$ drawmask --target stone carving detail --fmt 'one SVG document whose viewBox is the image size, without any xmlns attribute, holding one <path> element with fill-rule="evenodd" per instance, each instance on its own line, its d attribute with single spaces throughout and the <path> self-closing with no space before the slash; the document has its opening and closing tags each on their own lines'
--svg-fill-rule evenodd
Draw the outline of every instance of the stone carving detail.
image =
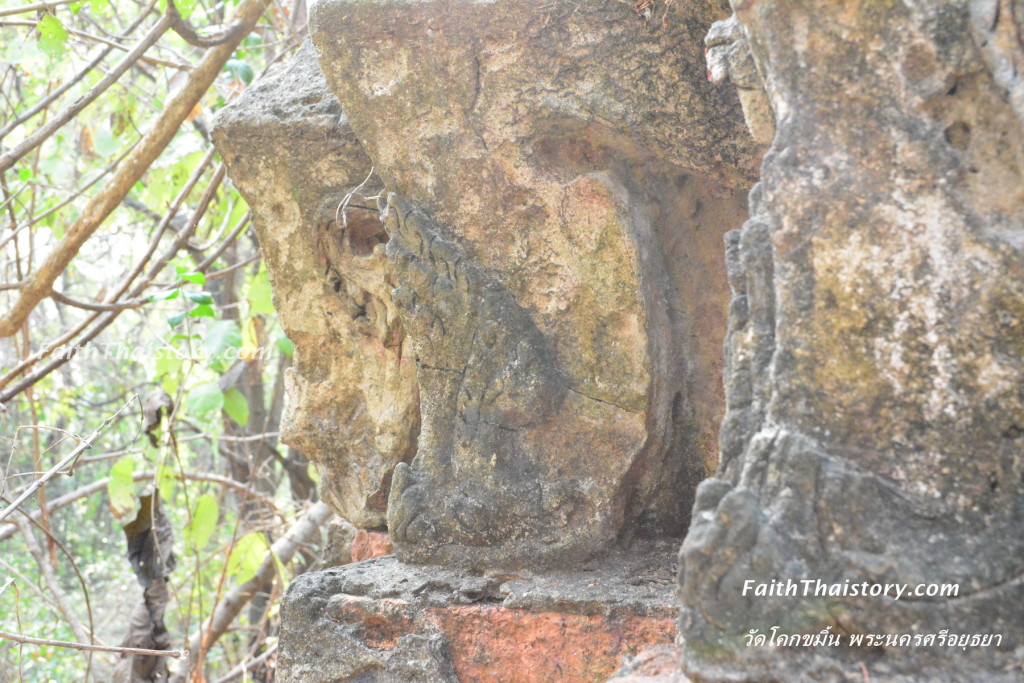
<svg viewBox="0 0 1024 683">
<path fill-rule="evenodd" d="M 254 222 L 272 282 L 276 304 L 285 331 L 296 344 L 295 366 L 286 377 L 287 403 L 282 422 L 283 441 L 305 453 L 321 471 L 320 492 L 342 516 L 361 528 L 383 528 L 392 470 L 398 462 L 412 459 L 419 425 L 416 373 L 410 345 L 392 299 L 393 273 L 383 249 L 387 236 L 374 209 L 365 199 L 381 191 L 380 181 L 372 175 L 359 196 L 350 200 L 342 217 L 339 208 L 347 194 L 366 179 L 372 164 L 351 131 L 340 105 L 327 89 L 311 45 L 306 44 L 290 63 L 275 68 L 217 116 L 213 136 L 233 181 L 254 210 Z"/>
<path fill-rule="evenodd" d="M 546 339 L 505 289 L 485 275 L 460 249 L 440 235 L 428 217 L 395 197 L 388 210 L 389 252 L 401 284 L 394 295 L 414 344 L 425 407 L 415 471 L 402 463 L 396 468 L 389 516 L 393 538 L 408 547 L 442 545 L 503 546 L 530 528 L 537 551 L 553 546 L 562 552 L 580 543 L 577 552 L 606 541 L 597 534 L 573 537 L 567 525 L 605 527 L 601 509 L 582 505 L 580 485 L 560 472 L 552 444 L 588 436 L 584 434 L 552 434 L 550 427 L 575 423 L 574 419 L 551 420 L 563 408 L 569 388 L 554 362 Z M 601 476 L 598 472 L 581 471 L 580 479 Z M 615 444 L 614 431 L 608 430 L 606 444 Z M 580 409 L 579 401 L 572 401 L 568 409 Z M 608 409 L 606 417 L 614 423 L 615 413 Z M 417 552 L 407 550 L 406 554 L 415 560 Z"/>
<path fill-rule="evenodd" d="M 683 4 L 664 22 L 645 22 L 620 3 L 538 4 L 521 0 L 487 3 L 434 1 L 401 5 L 326 0 L 311 8 L 311 32 L 328 82 L 390 191 L 388 254 L 395 267 L 396 300 L 417 359 L 423 425 L 414 462 L 396 469 L 388 520 L 400 559 L 488 568 L 535 567 L 576 561 L 638 535 L 682 534 L 696 484 L 718 459 L 715 434 L 722 412 L 720 348 L 727 300 L 720 236 L 745 218 L 743 197 L 759 153 L 746 132 L 734 94 L 707 84 L 701 51 L 703 32 L 718 15 L 701 3 Z"/>
<path fill-rule="evenodd" d="M 252 202 L 284 323 L 299 348 L 287 437 L 321 463 L 328 497 L 360 526 L 381 526 L 389 488 L 388 522 L 401 561 L 461 565 L 450 569 L 385 562 L 397 583 L 380 586 L 357 565 L 294 582 L 285 607 L 281 669 L 288 680 L 399 680 L 420 669 L 432 680 L 451 680 L 459 650 L 443 622 L 455 604 L 501 601 L 503 609 L 562 609 L 529 601 L 536 585 L 511 589 L 522 569 L 578 566 L 587 556 L 644 535 L 673 536 L 688 525 L 679 574 L 683 667 L 699 680 L 844 679 L 862 667 L 883 680 L 1015 680 L 1024 652 L 1024 395 L 1024 208 L 1020 0 L 976 0 L 948 3 L 839 3 L 828 0 L 735 0 L 727 21 L 714 3 L 674 2 L 664 21 L 642 22 L 625 2 L 321 1 L 311 7 L 311 32 L 324 74 L 317 72 L 310 48 L 223 113 L 215 134 L 233 177 Z M 998 647 L 748 648 L 746 635 L 778 626 L 786 633 L 885 634 L 1000 634 Z M 745 583 L 775 580 L 959 585 L 956 598 L 744 597 Z M 366 195 L 390 190 L 380 207 L 386 234 L 372 209 L 353 209 L 347 230 L 338 227 L 338 205 L 374 166 Z M 668 655 L 660 650 L 629 664 L 624 676 Z M 334 638 L 348 644 L 329 663 L 323 653 Z M 759 184 L 750 190 L 764 145 L 770 140 Z M 436 599 L 432 614 L 400 606 Z"/>
<path fill-rule="evenodd" d="M 722 427 L 722 463 L 716 475 L 701 484 L 681 556 L 683 663 L 688 673 L 710 680 L 797 678 L 841 680 L 864 664 L 872 676 L 892 680 L 1011 680 L 1018 675 L 1024 618 L 1024 542 L 1022 476 L 1024 472 L 1024 326 L 1024 135 L 1003 81 L 972 37 L 969 9 L 962 2 L 862 7 L 816 0 L 733 2 L 779 117 L 777 132 L 750 200 L 750 219 L 726 240 L 732 300 L 727 345 L 727 414 Z M 744 597 L 744 582 L 786 581 L 959 584 L 957 598 Z M 944 629 L 957 634 L 1002 634 L 999 648 L 847 647 L 849 634 L 937 634 Z M 815 633 L 829 627 L 844 638 L 841 648 L 747 648 L 748 632 L 768 633 L 774 625 L 783 633 Z"/>
<path fill-rule="evenodd" d="M 762 144 L 770 144 L 775 128 L 774 116 L 740 23 L 735 14 L 728 19 L 714 23 L 705 38 L 708 79 L 717 86 L 730 81 L 736 87 L 747 126 L 755 140 Z"/>
</svg>

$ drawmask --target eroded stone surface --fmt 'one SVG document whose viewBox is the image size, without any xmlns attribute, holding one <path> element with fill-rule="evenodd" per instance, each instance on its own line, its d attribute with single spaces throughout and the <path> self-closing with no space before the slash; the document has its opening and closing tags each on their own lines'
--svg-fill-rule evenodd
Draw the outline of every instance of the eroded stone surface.
<svg viewBox="0 0 1024 683">
<path fill-rule="evenodd" d="M 344 519 L 335 517 L 327 525 L 325 545 L 321 548 L 319 559 L 324 567 L 330 567 L 348 564 L 353 561 L 353 545 L 359 530 Z"/>
<path fill-rule="evenodd" d="M 647 649 L 634 656 L 627 656 L 621 669 L 608 680 L 617 683 L 691 683 L 690 679 L 680 669 L 681 648 L 676 645 L 658 645 Z"/>
<path fill-rule="evenodd" d="M 1007 73 L 994 70 L 990 46 L 978 44 L 966 3 L 834 3 L 821 0 L 733 2 L 772 103 L 778 127 L 759 185 L 751 194 L 751 218 L 727 240 L 731 301 L 726 374 L 728 409 L 722 431 L 722 467 L 698 489 L 693 521 L 681 553 L 683 662 L 687 671 L 710 680 L 842 679 L 863 669 L 880 680 L 1015 680 L 1021 673 L 1024 614 L 1024 524 L 1024 395 L 1024 137 Z M 744 583 L 787 579 L 909 584 L 958 583 L 958 598 L 742 597 Z M 1001 634 L 999 647 L 849 647 L 849 634 L 937 634 L 944 629 L 956 634 Z M 826 627 L 843 636 L 843 646 L 828 648 L 747 648 L 747 632 L 768 633 L 773 626 L 783 633 L 815 634 Z"/>
<path fill-rule="evenodd" d="M 769 144 L 774 136 L 775 125 L 773 113 L 741 26 L 735 14 L 727 19 L 714 23 L 705 38 L 707 49 L 708 79 L 715 84 L 732 83 L 737 89 L 747 126 L 756 141 L 763 144 Z"/>
<path fill-rule="evenodd" d="M 351 561 L 356 562 L 392 554 L 394 551 L 393 544 L 387 534 L 372 531 L 358 530 L 353 539 L 351 547 Z"/>
<path fill-rule="evenodd" d="M 322 683 L 431 680 L 467 683 L 577 683 L 606 680 L 626 657 L 653 645 L 671 644 L 675 634 L 673 568 L 674 554 L 666 544 L 644 546 L 632 554 L 616 554 L 578 571 L 512 575 L 485 575 L 437 567 L 400 564 L 392 556 L 298 577 L 290 586 L 281 607 L 285 624 L 276 676 L 286 683 Z M 408 679 L 402 679 L 421 664 L 428 668 Z"/>
<path fill-rule="evenodd" d="M 423 423 L 415 462 L 396 469 L 388 522 L 399 556 L 405 560 L 509 568 L 572 563 L 637 534 L 680 534 L 685 528 L 694 486 L 717 461 L 716 432 L 723 406 L 719 379 L 727 297 L 720 236 L 745 218 L 744 194 L 759 153 L 746 131 L 735 95 L 708 85 L 702 58 L 704 31 L 719 14 L 708 3 L 675 3 L 665 22 L 645 22 L 623 3 L 448 2 L 362 3 L 325 0 L 311 7 L 311 31 L 328 82 L 392 196 L 387 251 L 395 266 L 396 302 L 417 358 Z"/>
<path fill-rule="evenodd" d="M 361 528 L 382 528 L 393 467 L 413 457 L 419 421 L 418 391 L 412 349 L 392 300 L 393 274 L 383 249 L 387 236 L 378 219 L 374 202 L 366 199 L 382 191 L 376 176 L 340 211 L 346 195 L 366 180 L 372 164 L 349 127 L 341 107 L 325 85 L 311 46 L 306 44 L 290 62 L 275 68 L 217 116 L 213 136 L 233 181 L 254 210 L 254 223 L 273 286 L 275 304 L 285 331 L 296 345 L 295 366 L 286 379 L 287 401 L 282 423 L 282 440 L 306 454 L 321 472 L 320 492 L 339 514 Z"/>
</svg>

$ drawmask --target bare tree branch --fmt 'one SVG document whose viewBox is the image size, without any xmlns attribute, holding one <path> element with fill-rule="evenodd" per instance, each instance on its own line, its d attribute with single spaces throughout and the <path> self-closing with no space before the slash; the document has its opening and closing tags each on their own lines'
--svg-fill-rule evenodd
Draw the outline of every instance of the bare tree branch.
<svg viewBox="0 0 1024 683">
<path fill-rule="evenodd" d="M 79 344 L 85 344 L 91 341 L 116 320 L 122 311 L 114 310 L 103 314 L 96 312 L 58 340 L 25 359 L 0 379 L 0 389 L 4 388 L 16 377 L 57 348 L 74 340 Z M 205 169 L 205 163 L 213 157 L 214 151 L 212 147 L 169 210 L 164 222 L 159 226 L 144 256 L 104 303 L 116 303 L 117 298 L 123 294 L 145 267 L 159 243 L 159 239 L 170 223 L 179 207 Z M 137 297 L 145 290 L 167 262 L 171 260 L 188 241 L 203 213 L 197 209 L 170 246 L 150 268 L 145 278 L 131 289 L 128 297 Z M 21 392 L 33 385 L 70 360 L 66 355 L 54 359 L 10 389 L 0 393 L 0 404 L 8 402 Z M 209 185 L 214 188 L 222 181 L 224 174 L 223 165 L 219 165 Z M 96 318 L 101 318 L 93 327 L 83 332 Z M 204 197 L 213 191 L 208 188 Z"/>
<path fill-rule="evenodd" d="M 107 38 L 69 27 L 64 27 L 68 34 L 103 44 L 123 52 L 131 52 L 132 48 Z M 144 55 L 137 56 L 137 61 L 184 71 L 192 68 L 189 64 L 165 60 Z M 17 26 L 34 27 L 38 26 L 38 22 L 21 20 L 0 21 L 0 26 Z M 110 74 L 115 73 L 111 70 Z"/>
<path fill-rule="evenodd" d="M 171 28 L 188 43 L 196 47 L 206 48 L 224 44 L 235 39 L 241 40 L 244 35 L 242 31 L 248 32 L 241 23 L 237 21 L 223 30 L 219 35 L 205 37 L 200 35 L 180 14 L 173 1 L 168 0 L 167 14 L 172 18 Z"/>
<path fill-rule="evenodd" d="M 4 9 L 0 9 L 0 17 L 39 11 L 45 11 L 63 5 L 70 4 L 77 0 L 55 0 L 48 2 L 43 2 L 35 3 L 18 7 Z"/>
<path fill-rule="evenodd" d="M 181 473 L 175 472 L 173 477 L 183 477 L 187 480 L 213 483 L 238 492 L 244 496 L 257 500 L 270 507 L 276 507 L 275 502 L 270 498 L 251 489 L 244 484 L 228 477 L 210 473 Z M 110 480 L 108 476 L 71 491 L 48 502 L 46 508 L 48 512 L 52 513 L 77 501 L 105 490 Z M 141 481 L 152 480 L 157 476 L 154 471 L 133 472 L 133 481 Z M 14 535 L 15 530 L 12 525 L 0 530 L 0 543 Z M 41 516 L 41 510 L 35 510 L 29 516 L 32 520 L 38 520 Z M 9 520 L 7 524 L 14 525 Z"/>
<path fill-rule="evenodd" d="M 144 298 L 139 298 L 117 303 L 105 303 L 85 302 L 76 300 L 54 289 L 51 293 L 52 298 L 60 303 L 76 308 L 93 311 L 117 311 L 140 307 L 148 301 Z"/>
<path fill-rule="evenodd" d="M 88 75 L 90 71 L 95 68 L 112 52 L 113 48 L 105 47 L 97 53 L 95 57 L 72 77 L 64 82 L 57 88 L 33 106 L 26 111 L 14 118 L 0 130 L 0 138 L 4 137 L 12 130 L 45 109 L 65 92 Z M 145 19 L 158 0 L 150 0 L 149 4 L 129 26 L 115 38 L 122 41 L 132 34 Z M 38 9 L 40 5 L 46 4 L 52 7 L 62 3 L 56 2 L 52 3 L 39 3 L 20 8 L 0 11 L 0 16 L 28 11 L 29 6 Z"/>
<path fill-rule="evenodd" d="M 85 627 L 75 614 L 70 598 L 61 586 L 54 570 L 53 565 L 49 562 L 45 552 L 33 536 L 31 522 L 19 517 L 12 520 L 21 534 L 30 553 L 36 562 L 45 584 L 55 601 L 59 611 L 67 622 L 76 639 L 83 640 L 90 640 L 90 630 Z"/>
<path fill-rule="evenodd" d="M 34 273 L 28 276 L 18 298 L 10 312 L 0 318 L 0 338 L 13 335 L 40 301 L 49 294 L 56 279 L 110 213 L 121 203 L 128 192 L 160 154 L 192 111 L 194 106 L 210 87 L 240 41 L 256 24 L 268 4 L 268 0 L 244 0 L 236 9 L 235 18 L 245 28 L 227 42 L 210 49 L 189 76 L 188 81 L 166 106 L 165 110 L 111 179 L 83 210 L 79 217 L 67 230 L 63 238 Z"/>
<path fill-rule="evenodd" d="M 92 443 L 120 413 L 138 397 L 133 397 L 116 412 L 105 420 L 87 437 L 81 440 L 80 444 L 67 456 L 36 480 L 6 508 L 0 512 L 0 521 L 6 518 L 37 490 L 59 473 L 63 472 L 72 465 L 80 454 L 91 447 Z"/>
<path fill-rule="evenodd" d="M 237 679 L 250 670 L 264 663 L 277 653 L 278 644 L 273 644 L 257 657 L 247 661 L 244 661 L 233 669 L 226 675 L 218 679 L 215 683 L 228 683 Z"/>
<path fill-rule="evenodd" d="M 128 54 L 108 73 L 95 85 L 56 115 L 47 123 L 15 147 L 0 156 L 0 173 L 10 169 L 15 163 L 41 144 L 83 110 L 118 80 L 120 76 L 139 60 L 148 48 L 155 44 L 172 23 L 169 17 L 163 16 Z"/>
<path fill-rule="evenodd" d="M 257 572 L 250 580 L 231 589 L 218 604 L 213 613 L 200 630 L 189 638 L 189 650 L 201 656 L 220 638 L 249 600 L 273 579 L 278 561 L 283 564 L 291 561 L 300 546 L 310 540 L 331 515 L 331 509 L 323 502 L 314 503 L 286 534 L 274 543 Z M 187 660 L 179 660 L 170 676 L 169 683 L 184 683 L 188 676 L 194 656 Z"/>
<path fill-rule="evenodd" d="M 247 225 L 251 217 L 251 211 L 248 211 L 239 221 L 239 222 L 229 235 L 217 248 L 214 252 L 205 257 L 203 261 L 196 265 L 195 270 L 198 272 L 205 272 L 224 252 L 234 241 Z"/>
<path fill-rule="evenodd" d="M 26 644 L 33 644 L 47 646 L 67 648 L 85 651 L 92 651 L 149 656 L 180 658 L 186 658 L 189 654 L 187 650 L 154 650 L 113 646 L 95 645 L 80 643 L 36 638 L 0 631 L 0 638 Z"/>
</svg>

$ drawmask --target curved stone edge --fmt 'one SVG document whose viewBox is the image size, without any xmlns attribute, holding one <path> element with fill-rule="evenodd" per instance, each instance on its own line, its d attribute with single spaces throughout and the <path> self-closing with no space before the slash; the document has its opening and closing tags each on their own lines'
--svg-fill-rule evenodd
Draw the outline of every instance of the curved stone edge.
<svg viewBox="0 0 1024 683">
<path fill-rule="evenodd" d="M 410 344 L 391 299 L 393 274 L 383 250 L 386 235 L 376 213 L 359 207 L 374 203 L 365 199 L 381 192 L 380 179 L 370 173 L 372 164 L 350 128 L 342 108 L 327 88 L 312 46 L 307 42 L 290 61 L 277 65 L 217 115 L 212 135 L 232 181 L 253 209 L 253 222 L 273 287 L 274 303 L 287 336 L 295 343 L 294 367 L 286 372 L 286 407 L 282 419 L 282 439 L 311 459 L 321 474 L 320 492 L 338 513 L 361 528 L 383 529 L 392 470 L 398 462 L 412 460 L 419 423 L 418 390 Z M 361 185 L 359 196 L 348 194 Z"/>
</svg>

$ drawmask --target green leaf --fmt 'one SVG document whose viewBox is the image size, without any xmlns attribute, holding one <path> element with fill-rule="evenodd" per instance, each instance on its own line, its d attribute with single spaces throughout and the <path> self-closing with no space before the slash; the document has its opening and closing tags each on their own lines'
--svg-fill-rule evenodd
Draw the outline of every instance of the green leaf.
<svg viewBox="0 0 1024 683">
<path fill-rule="evenodd" d="M 320 476 L 318 471 L 312 462 L 307 465 L 307 473 L 310 479 L 314 484 L 319 485 L 320 481 Z"/>
<path fill-rule="evenodd" d="M 269 546 L 263 533 L 259 532 L 252 532 L 239 539 L 232 550 L 227 563 L 227 574 L 234 579 L 237 584 L 244 583 L 252 578 L 260 567 L 269 549 Z"/>
<path fill-rule="evenodd" d="M 231 387 L 224 394 L 224 410 L 238 425 L 243 427 L 247 425 L 249 418 L 249 407 L 247 399 L 237 388 Z"/>
<path fill-rule="evenodd" d="M 160 380 L 162 388 L 170 395 L 174 395 L 177 391 L 180 371 L 184 360 L 176 356 L 169 349 L 160 349 L 155 361 L 155 369 L 156 379 Z"/>
<path fill-rule="evenodd" d="M 243 60 L 232 59 L 227 61 L 226 67 L 233 77 L 247 84 L 251 83 L 254 77 L 254 72 L 250 65 Z"/>
<path fill-rule="evenodd" d="M 170 374 L 177 374 L 183 363 L 183 359 L 178 357 L 169 349 L 160 348 L 155 363 L 156 374 L 158 378 Z"/>
<path fill-rule="evenodd" d="M 201 550 L 207 545 L 215 530 L 219 517 L 219 507 L 214 494 L 207 493 L 200 496 L 197 500 L 189 522 L 184 530 L 185 545 L 195 551 Z"/>
<path fill-rule="evenodd" d="M 177 327 L 185 318 L 187 314 L 184 312 L 167 317 L 166 319 L 171 328 Z"/>
<path fill-rule="evenodd" d="M 175 0 L 174 4 L 178 10 L 183 19 L 188 19 L 190 15 L 191 15 L 195 8 L 195 0 Z"/>
<path fill-rule="evenodd" d="M 271 287 L 268 274 L 265 268 L 261 268 L 251 283 L 246 297 L 249 303 L 251 314 L 274 314 L 275 310 L 272 302 Z"/>
<path fill-rule="evenodd" d="M 208 305 L 215 303 L 212 297 L 208 292 L 194 292 L 190 291 L 185 293 L 188 299 L 197 304 Z"/>
<path fill-rule="evenodd" d="M 173 489 L 178 477 L 176 470 L 172 467 L 160 465 L 157 468 L 156 484 L 162 501 L 170 501 L 173 493 Z"/>
<path fill-rule="evenodd" d="M 134 462 L 132 458 L 126 457 L 117 461 L 110 470 L 107 487 L 111 510 L 116 517 L 120 518 L 129 514 L 135 508 L 134 486 L 133 482 Z"/>
<path fill-rule="evenodd" d="M 287 585 L 291 578 L 288 573 L 286 567 L 277 554 L 271 550 L 271 556 L 273 559 L 275 566 L 275 570 L 280 580 L 281 585 Z"/>
<path fill-rule="evenodd" d="M 132 113 L 129 105 L 122 101 L 119 103 L 123 108 L 113 114 L 111 131 L 114 136 L 118 137 L 124 133 L 128 128 L 132 121 Z M 135 184 L 140 186 L 140 183 Z"/>
<path fill-rule="evenodd" d="M 188 393 L 188 404 L 190 413 L 197 418 L 204 419 L 220 411 L 224 406 L 224 395 L 221 391 L 217 382 L 210 382 L 193 387 Z"/>
<path fill-rule="evenodd" d="M 227 348 L 240 348 L 242 341 L 242 336 L 238 324 L 232 320 L 221 320 L 210 325 L 208 332 L 205 338 L 204 345 L 209 356 L 217 356 Z"/>
<path fill-rule="evenodd" d="M 201 286 L 205 285 L 205 274 L 201 272 L 183 272 L 179 271 L 179 278 L 184 281 L 192 282 Z"/>
<path fill-rule="evenodd" d="M 60 21 L 55 16 L 47 14 L 38 22 L 38 28 L 40 35 L 39 46 L 41 50 L 53 59 L 59 58 L 65 52 L 65 44 L 68 37 L 68 33 Z"/>
<path fill-rule="evenodd" d="M 205 304 L 201 304 L 194 307 L 192 310 L 188 312 L 188 316 L 196 318 L 205 317 L 215 318 L 215 312 L 211 306 Z"/>
<path fill-rule="evenodd" d="M 239 197 L 236 197 L 236 200 L 227 223 L 231 225 L 237 225 L 249 209 L 249 207 L 247 203 Z"/>
<path fill-rule="evenodd" d="M 176 395 L 180 382 L 178 376 L 174 374 L 169 374 L 164 376 L 160 383 L 161 388 L 170 395 Z"/>
<path fill-rule="evenodd" d="M 259 342 L 255 318 L 250 317 L 244 323 L 242 331 L 242 348 L 250 347 L 254 349 L 259 346 Z"/>
<path fill-rule="evenodd" d="M 293 357 L 295 347 L 294 342 L 285 336 L 282 336 L 277 339 L 275 343 L 279 350 L 289 358 Z"/>
<path fill-rule="evenodd" d="M 177 136 L 170 142 L 162 155 L 154 162 L 146 176 L 147 187 L 162 184 L 167 185 L 159 191 L 176 194 L 181 190 L 205 154 L 200 136 L 190 135 L 188 136 Z M 182 257 L 181 261 L 186 267 L 178 267 L 179 274 L 194 271 L 194 265 L 191 260 Z M 153 101 L 154 106 L 159 106 L 158 101 Z"/>
<path fill-rule="evenodd" d="M 91 10 L 94 14 L 98 14 L 104 12 L 109 6 L 109 0 L 90 0 L 90 4 Z"/>
<path fill-rule="evenodd" d="M 152 302 L 160 300 L 172 300 L 177 298 L 180 294 L 180 289 L 174 289 L 149 295 L 149 301 Z"/>
<path fill-rule="evenodd" d="M 34 176 L 31 168 L 24 167 L 20 169 L 18 174 L 21 181 L 26 182 L 30 181 Z"/>
</svg>

